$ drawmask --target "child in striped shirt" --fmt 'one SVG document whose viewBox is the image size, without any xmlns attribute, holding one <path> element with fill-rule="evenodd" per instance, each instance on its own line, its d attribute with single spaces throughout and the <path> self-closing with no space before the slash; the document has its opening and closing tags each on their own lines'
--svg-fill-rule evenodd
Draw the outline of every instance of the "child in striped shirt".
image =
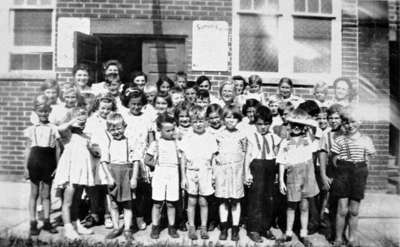
<svg viewBox="0 0 400 247">
<path fill-rule="evenodd" d="M 374 145 L 369 137 L 360 133 L 359 129 L 361 123 L 358 115 L 356 109 L 352 107 L 348 107 L 342 111 L 340 115 L 342 120 L 342 124 L 344 128 L 344 135 L 338 136 L 333 144 L 331 148 L 333 164 L 336 168 L 332 185 L 332 194 L 339 198 L 336 219 L 336 230 L 335 245 L 339 245 L 343 243 L 343 237 L 342 233 L 345 227 L 347 214 L 349 214 L 349 233 L 348 237 L 349 245 L 354 246 L 356 240 L 355 235 L 357 229 L 358 217 L 360 202 L 364 197 L 364 193 L 367 180 L 368 172 L 367 164 L 370 156 L 375 153 Z"/>
</svg>

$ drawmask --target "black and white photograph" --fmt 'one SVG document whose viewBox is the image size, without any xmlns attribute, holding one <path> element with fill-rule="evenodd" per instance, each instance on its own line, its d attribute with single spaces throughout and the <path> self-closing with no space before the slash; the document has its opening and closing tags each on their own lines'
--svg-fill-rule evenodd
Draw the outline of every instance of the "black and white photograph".
<svg viewBox="0 0 400 247">
<path fill-rule="evenodd" d="M 400 0 L 2 0 L 0 6 L 0 216 L 0 247 L 102 247 L 155 246 L 264 247 L 400 247 Z"/>
</svg>

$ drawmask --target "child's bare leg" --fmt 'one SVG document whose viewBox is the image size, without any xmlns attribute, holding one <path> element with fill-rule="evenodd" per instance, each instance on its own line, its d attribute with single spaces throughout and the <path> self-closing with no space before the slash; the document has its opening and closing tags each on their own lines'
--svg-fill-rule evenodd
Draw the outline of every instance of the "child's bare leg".
<svg viewBox="0 0 400 247">
<path fill-rule="evenodd" d="M 188 204 L 187 213 L 189 226 L 194 226 L 195 224 L 195 210 L 197 202 L 197 198 L 193 196 L 189 195 L 188 200 Z M 203 224 L 203 221 L 202 222 Z"/>
<path fill-rule="evenodd" d="M 336 234 L 335 241 L 340 242 L 344 241 L 343 240 L 343 231 L 345 227 L 346 217 L 348 213 L 348 198 L 342 198 L 338 200 L 338 206 L 336 218 Z"/>
<path fill-rule="evenodd" d="M 119 210 L 117 204 L 116 206 L 116 202 L 112 201 L 111 197 L 108 194 L 107 196 L 109 199 L 109 208 L 112 221 L 114 230 L 115 229 L 119 229 Z"/>
<path fill-rule="evenodd" d="M 130 230 L 130 228 L 132 224 L 132 211 L 130 207 L 126 207 L 125 209 L 124 207 L 124 230 L 126 231 Z"/>
<path fill-rule="evenodd" d="M 71 213 L 70 211 L 73 199 L 74 192 L 74 188 L 72 185 L 68 185 L 64 190 L 63 197 L 62 212 L 62 216 L 64 224 L 71 224 Z"/>
<path fill-rule="evenodd" d="M 51 200 L 50 199 L 51 187 L 51 183 L 52 182 L 48 183 L 43 182 L 41 188 L 41 193 L 40 191 L 41 196 L 44 213 L 44 219 L 49 219 L 50 217 Z"/>
<path fill-rule="evenodd" d="M 233 226 L 237 226 L 239 225 L 241 210 L 240 202 L 235 202 L 231 204 L 232 208 L 232 222 Z"/>
<path fill-rule="evenodd" d="M 155 226 L 159 225 L 161 209 L 162 204 L 158 202 L 154 202 L 153 204 L 152 213 L 152 224 Z"/>
<path fill-rule="evenodd" d="M 167 202 L 167 209 L 168 223 L 170 226 L 174 226 L 175 224 L 175 218 L 176 212 L 175 207 L 173 202 Z"/>
<path fill-rule="evenodd" d="M 206 227 L 207 226 L 208 214 L 208 203 L 205 197 L 201 196 L 199 198 L 200 211 L 201 225 L 202 227 Z"/>
<path fill-rule="evenodd" d="M 222 223 L 226 223 L 228 218 L 228 206 L 226 202 L 224 202 L 220 204 L 219 208 L 220 222 Z"/>
<path fill-rule="evenodd" d="M 286 234 L 287 236 L 291 236 L 292 234 L 293 227 L 295 215 L 295 211 L 296 207 L 297 206 L 295 202 L 288 202 L 288 207 L 286 212 L 287 216 L 286 222 L 287 220 L 286 229 Z"/>
<path fill-rule="evenodd" d="M 360 202 L 352 200 L 350 200 L 349 215 L 350 213 L 349 222 L 349 241 L 353 241 L 355 239 L 356 231 L 358 227 L 358 218 Z"/>
<path fill-rule="evenodd" d="M 301 224 L 300 237 L 304 237 L 308 235 L 307 230 L 309 218 L 309 211 L 308 200 L 306 199 L 302 199 L 300 205 L 300 220 Z"/>
<path fill-rule="evenodd" d="M 31 181 L 31 190 L 29 200 L 29 209 L 30 221 L 36 221 L 37 219 L 36 215 L 37 207 L 37 201 L 39 194 L 39 183 L 35 183 Z"/>
</svg>

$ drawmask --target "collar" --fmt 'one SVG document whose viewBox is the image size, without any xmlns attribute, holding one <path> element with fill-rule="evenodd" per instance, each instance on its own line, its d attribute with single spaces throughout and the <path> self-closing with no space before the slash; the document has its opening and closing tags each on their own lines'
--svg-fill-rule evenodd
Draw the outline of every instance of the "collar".
<svg viewBox="0 0 400 247">
<path fill-rule="evenodd" d="M 40 122 L 39 120 L 39 122 L 35 124 L 35 126 L 39 126 L 43 125 L 41 126 L 48 125 L 50 122 L 48 120 L 45 122 Z"/>
<path fill-rule="evenodd" d="M 351 136 L 347 136 L 348 138 L 352 140 L 356 140 L 360 138 L 361 136 L 361 134 L 358 130 L 356 133 Z"/>
</svg>

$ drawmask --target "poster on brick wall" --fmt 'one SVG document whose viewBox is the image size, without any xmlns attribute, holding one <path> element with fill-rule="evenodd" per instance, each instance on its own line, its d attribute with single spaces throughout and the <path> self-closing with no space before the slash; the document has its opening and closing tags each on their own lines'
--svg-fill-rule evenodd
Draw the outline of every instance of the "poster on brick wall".
<svg viewBox="0 0 400 247">
<path fill-rule="evenodd" d="M 193 31 L 192 54 L 192 70 L 207 71 L 228 71 L 228 35 L 229 27 L 227 22 L 223 21 L 193 21 Z"/>
<path fill-rule="evenodd" d="M 62 17 L 64 18 L 59 18 L 58 22 L 57 45 L 57 67 L 73 67 L 74 63 L 74 32 L 77 31 L 87 34 L 91 33 L 90 32 L 90 18 L 82 18 Z"/>
</svg>

